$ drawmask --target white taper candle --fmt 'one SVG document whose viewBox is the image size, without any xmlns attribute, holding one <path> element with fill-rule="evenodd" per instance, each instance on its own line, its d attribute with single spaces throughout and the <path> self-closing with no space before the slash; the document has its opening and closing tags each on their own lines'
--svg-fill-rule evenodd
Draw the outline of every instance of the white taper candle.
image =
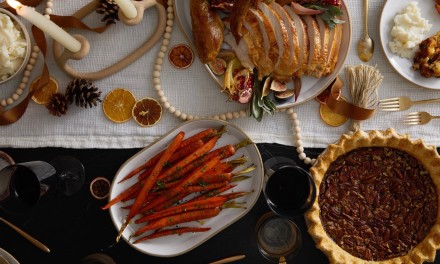
<svg viewBox="0 0 440 264">
<path fill-rule="evenodd" d="M 129 19 L 133 19 L 134 18 L 137 16 L 137 10 L 131 1 L 132 0 L 114 0 L 114 1 L 122 11 L 125 16 Z"/>
<path fill-rule="evenodd" d="M 52 21 L 36 11 L 31 7 L 23 5 L 19 2 L 14 0 L 7 0 L 7 3 L 16 10 L 17 14 L 24 18 L 47 34 L 66 48 L 72 52 L 78 52 L 81 48 L 81 43 L 76 39 Z"/>
</svg>

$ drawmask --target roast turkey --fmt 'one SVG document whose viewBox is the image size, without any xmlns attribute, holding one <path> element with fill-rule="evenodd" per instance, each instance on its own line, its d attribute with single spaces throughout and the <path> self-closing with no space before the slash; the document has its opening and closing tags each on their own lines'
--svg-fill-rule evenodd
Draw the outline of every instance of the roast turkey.
<svg viewBox="0 0 440 264">
<path fill-rule="evenodd" d="M 258 69 L 258 78 L 261 79 L 267 75 L 281 81 L 286 81 L 294 77 L 300 77 L 304 75 L 313 76 L 317 78 L 330 74 L 334 69 L 337 61 L 342 35 L 342 26 L 338 24 L 331 30 L 318 15 L 297 15 L 289 4 L 282 6 L 275 2 L 269 4 L 262 1 L 255 7 L 250 7 L 244 18 L 242 25 L 238 28 L 240 37 L 238 43 L 230 30 L 230 25 L 226 20 L 224 42 L 230 46 L 234 51 L 244 67 Z"/>
</svg>

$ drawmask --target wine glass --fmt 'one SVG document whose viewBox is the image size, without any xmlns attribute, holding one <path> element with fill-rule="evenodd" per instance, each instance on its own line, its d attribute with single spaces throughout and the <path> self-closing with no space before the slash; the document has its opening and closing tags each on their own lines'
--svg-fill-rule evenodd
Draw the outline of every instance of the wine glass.
<svg viewBox="0 0 440 264">
<path fill-rule="evenodd" d="M 85 172 L 84 168 L 80 161 L 72 157 L 64 156 L 58 156 L 49 163 L 42 161 L 33 161 L 9 165 L 0 170 L 0 209 L 8 213 L 17 214 L 22 214 L 30 212 L 37 204 L 41 197 L 50 193 L 55 194 L 60 194 L 69 196 L 77 192 L 84 184 Z"/>
<path fill-rule="evenodd" d="M 70 156 L 63 156 L 58 156 L 51 160 L 50 163 L 55 169 L 57 173 L 56 178 L 56 186 L 57 192 L 62 194 L 66 196 L 70 196 L 78 192 L 84 184 L 85 178 L 85 170 L 83 164 L 79 160 L 75 158 Z"/>
<path fill-rule="evenodd" d="M 295 224 L 294 219 L 301 216 L 311 207 L 315 200 L 316 196 L 316 187 L 311 175 L 308 172 L 296 165 L 294 161 L 284 157 L 270 157 L 264 164 L 264 172 L 263 193 L 266 201 L 271 211 L 265 214 L 258 220 L 256 228 L 256 236 L 258 248 L 262 255 L 269 260 L 280 263 L 286 263 L 286 257 L 292 257 L 298 252 L 301 247 L 302 241 L 301 233 L 297 225 Z"/>
<path fill-rule="evenodd" d="M 263 193 L 270 209 L 277 215 L 289 218 L 294 218 L 302 216 L 314 203 L 316 196 L 316 186 L 312 177 L 309 173 L 297 165 L 293 160 L 283 157 L 273 157 L 264 162 L 264 171 L 265 173 L 263 187 Z"/>
</svg>

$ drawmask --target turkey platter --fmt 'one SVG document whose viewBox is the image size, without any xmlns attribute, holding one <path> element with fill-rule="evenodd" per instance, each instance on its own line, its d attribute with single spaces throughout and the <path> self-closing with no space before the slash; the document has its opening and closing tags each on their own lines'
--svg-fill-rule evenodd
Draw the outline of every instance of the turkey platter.
<svg viewBox="0 0 440 264">
<path fill-rule="evenodd" d="M 334 21 L 333 25 L 329 25 L 324 11 L 309 8 L 315 4 L 322 8 L 322 1 L 311 1 L 302 5 L 285 1 L 227 0 L 191 0 L 189 1 L 175 1 L 175 10 L 184 32 L 195 47 L 200 61 L 206 64 L 212 75 L 233 100 L 245 103 L 250 101 L 254 81 L 259 81 L 262 88 L 268 79 L 276 83 L 268 86 L 272 92 L 268 95 L 275 102 L 276 108 L 284 108 L 304 102 L 318 95 L 336 76 L 345 60 L 349 48 L 351 37 L 351 30 L 349 18 L 345 4 L 334 0 L 341 12 Z M 301 93 L 285 100 L 277 100 L 277 94 L 286 94 L 285 90 L 293 90 L 294 83 L 301 83 Z M 263 87 L 259 94 L 262 98 L 267 93 Z M 224 67 L 223 71 L 214 67 Z M 219 59 L 227 63 L 218 63 Z"/>
</svg>

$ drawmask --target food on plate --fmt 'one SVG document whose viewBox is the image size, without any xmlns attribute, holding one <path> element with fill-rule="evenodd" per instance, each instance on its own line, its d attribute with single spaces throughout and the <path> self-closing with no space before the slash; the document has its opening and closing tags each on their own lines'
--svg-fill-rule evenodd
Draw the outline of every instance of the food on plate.
<svg viewBox="0 0 440 264">
<path fill-rule="evenodd" d="M 26 54 L 27 42 L 24 36 L 23 32 L 21 28 L 17 23 L 13 21 L 9 15 L 0 12 L 0 26 L 2 33 L 2 38 L 0 38 L 0 81 L 6 80 L 18 70 L 22 64 Z"/>
<path fill-rule="evenodd" d="M 350 135 L 346 134 L 336 143 L 329 146 L 310 170 L 318 187 L 318 198 L 306 216 L 309 223 L 309 232 L 315 240 L 317 247 L 327 255 L 332 263 L 414 263 L 433 262 L 440 244 L 439 190 L 440 158 L 434 146 L 427 146 L 420 140 L 411 140 L 408 135 L 398 135 L 393 128 L 385 131 L 359 131 Z"/>
<path fill-rule="evenodd" d="M 286 90 L 273 93 L 276 100 L 281 101 L 285 100 L 294 96 L 295 94 L 295 90 L 293 89 L 286 89 Z"/>
<path fill-rule="evenodd" d="M 425 19 L 421 15 L 420 9 L 418 6 L 418 2 L 412 1 L 395 16 L 394 21 L 394 25 L 391 30 L 392 41 L 388 42 L 391 52 L 396 54 L 403 58 L 412 58 L 418 46 L 423 39 L 425 39 L 425 34 L 431 29 L 432 25 Z"/>
<path fill-rule="evenodd" d="M 225 73 L 227 65 L 227 63 L 224 59 L 220 58 L 214 58 L 212 61 L 208 62 L 208 65 L 212 72 L 216 75 L 222 75 Z"/>
<path fill-rule="evenodd" d="M 209 0 L 190 0 L 190 11 L 192 26 L 192 30 L 194 38 L 194 44 L 196 47 L 198 56 L 202 63 L 207 63 L 215 58 L 220 51 L 224 36 L 224 27 L 220 17 L 217 13 L 211 10 Z"/>
<path fill-rule="evenodd" d="M 209 227 L 200 228 L 191 226 L 179 226 L 175 229 L 176 225 L 214 217 L 226 208 L 245 208 L 231 200 L 247 195 L 248 192 L 239 191 L 226 194 L 221 193 L 234 187 L 234 182 L 245 180 L 249 178 L 246 174 L 254 170 L 257 166 L 251 165 L 238 171 L 234 170 L 248 161 L 246 157 L 242 157 L 231 160 L 224 160 L 233 156 L 237 150 L 250 144 L 248 139 L 235 145 L 227 144 L 214 149 L 219 140 L 225 132 L 225 127 L 209 128 L 199 132 L 192 136 L 185 139 L 185 133 L 181 130 L 165 148 L 147 161 L 127 174 L 118 184 L 137 175 L 137 179 L 135 183 L 110 200 L 102 209 L 107 209 L 120 202 L 128 202 L 122 209 L 130 210 L 120 230 L 118 239 L 131 220 L 138 216 L 134 223 L 144 225 L 137 229 L 131 237 L 136 237 L 146 234 L 133 242 L 137 243 L 147 240 L 168 235 L 192 232 L 201 232 L 210 231 Z M 132 203 L 127 201 L 134 199 Z"/>
<path fill-rule="evenodd" d="M 428 38 L 422 41 L 419 46 L 419 50 L 416 53 L 413 60 L 414 61 L 413 68 L 415 70 L 419 70 L 422 76 L 429 78 L 430 77 L 440 77 L 440 31 L 435 34 L 435 35 Z"/>
<path fill-rule="evenodd" d="M 264 85 L 264 80 L 268 77 L 279 82 L 287 83 L 294 79 L 294 93 L 296 102 L 302 85 L 297 85 L 305 75 L 319 78 L 331 74 L 335 69 L 342 40 L 342 21 L 337 18 L 343 14 L 340 8 L 341 4 L 340 0 L 328 0 L 322 1 L 312 0 L 299 3 L 294 2 L 247 0 L 232 1 L 226 0 L 216 0 L 211 2 L 210 10 L 204 13 L 213 12 L 219 14 L 222 18 L 221 22 L 224 26 L 222 48 L 235 54 L 235 59 L 226 60 L 234 71 L 225 70 L 223 91 L 233 100 L 242 103 L 252 103 L 253 116 L 260 121 L 263 112 L 273 113 L 275 104 L 271 102 L 273 97 L 268 97 L 264 100 L 266 90 L 258 85 Z M 260 90 L 260 100 L 251 100 L 256 88 Z M 193 31 L 194 39 L 200 38 L 201 34 Z M 192 25 L 199 19 L 191 14 Z M 289 91 L 278 96 L 278 98 L 293 94 Z M 240 63 L 240 70 L 235 72 L 235 64 Z M 204 39 L 210 39 L 210 34 L 203 34 Z M 219 26 L 215 24 L 213 28 Z"/>
<path fill-rule="evenodd" d="M 245 14 L 243 24 L 238 33 L 242 38 L 237 42 L 231 31 L 225 30 L 225 41 L 235 52 L 243 66 L 250 69 L 257 68 L 259 80 L 266 76 L 270 76 L 280 81 L 288 81 L 294 76 L 310 75 L 318 78 L 327 75 L 333 71 L 337 61 L 342 34 L 342 25 L 337 25 L 331 29 L 319 16 L 305 15 L 298 15 L 293 8 L 294 4 L 282 6 L 275 2 L 268 4 L 264 2 L 259 2 L 256 8 L 250 8 Z M 226 29 L 230 25 L 225 22 Z"/>
<path fill-rule="evenodd" d="M 48 84 L 42 87 L 37 91 L 33 93 L 32 99 L 35 103 L 40 104 L 45 104 L 49 102 L 50 97 L 54 94 L 58 92 L 58 87 L 59 89 L 58 83 L 54 78 L 50 77 Z M 40 79 L 40 77 L 38 77 L 31 83 L 30 87 L 30 91 L 34 91 L 35 87 Z"/>
<path fill-rule="evenodd" d="M 147 127 L 153 126 L 159 122 L 162 116 L 162 107 L 158 101 L 152 98 L 146 97 L 136 102 L 132 109 L 132 115 L 135 120 L 140 126 Z"/>
<path fill-rule="evenodd" d="M 184 69 L 188 68 L 193 63 L 194 59 L 194 55 L 192 49 L 188 46 L 183 44 L 179 44 L 171 48 L 169 52 L 169 56 L 168 57 L 170 62 L 173 66 L 177 68 Z"/>
<path fill-rule="evenodd" d="M 224 77 L 225 83 L 225 89 L 230 99 L 242 103 L 248 103 L 252 97 L 253 93 L 254 82 L 255 78 L 253 72 L 249 69 L 245 68 L 241 63 L 237 57 L 228 62 L 226 69 Z"/>
<path fill-rule="evenodd" d="M 122 123 L 127 121 L 132 118 L 132 113 L 133 107 L 136 103 L 136 99 L 132 93 L 128 90 L 121 88 L 117 88 L 108 93 L 104 100 L 102 104 L 104 113 L 107 118 L 113 122 L 118 123 Z"/>
<path fill-rule="evenodd" d="M 440 14 L 440 0 L 433 0 L 437 3 L 435 3 L 435 7 L 438 13 Z"/>
</svg>

